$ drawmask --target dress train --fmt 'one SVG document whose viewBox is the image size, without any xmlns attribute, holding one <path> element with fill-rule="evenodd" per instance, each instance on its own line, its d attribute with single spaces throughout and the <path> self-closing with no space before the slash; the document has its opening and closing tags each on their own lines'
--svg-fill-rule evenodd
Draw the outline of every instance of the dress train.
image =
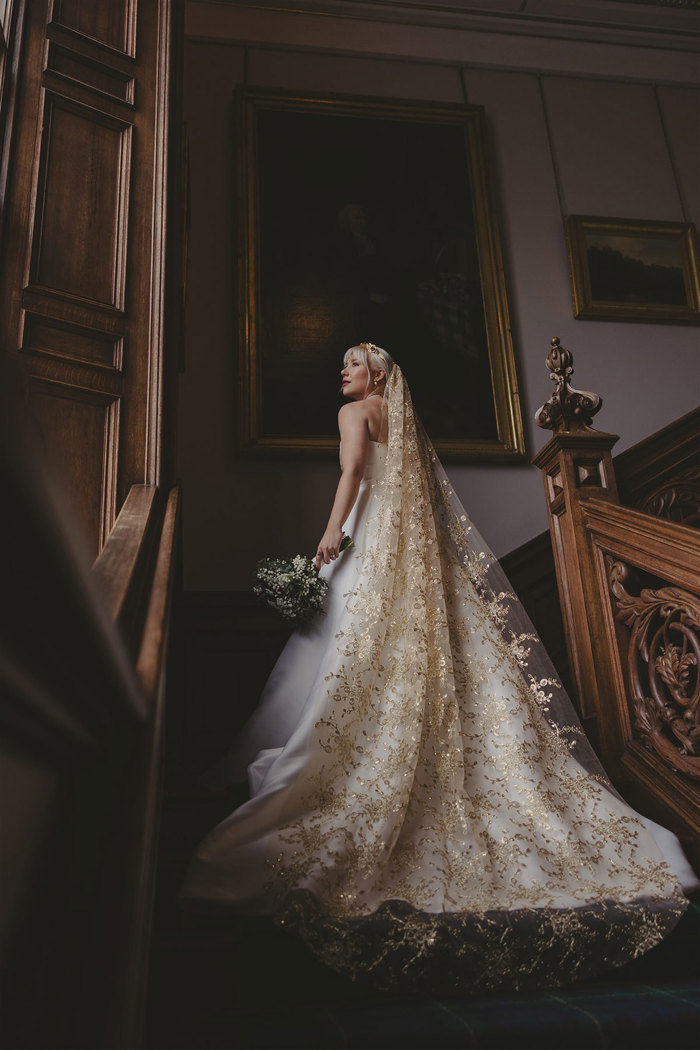
<svg viewBox="0 0 700 1050">
<path fill-rule="evenodd" d="M 230 756 L 229 776 L 236 780 L 248 765 L 252 798 L 213 830 L 197 848 L 182 891 L 182 899 L 276 916 L 281 924 L 293 927 L 324 962 L 353 978 L 371 978 L 378 986 L 427 989 L 554 986 L 622 964 L 652 947 L 675 925 L 687 905 L 678 880 L 689 890 L 699 885 L 674 835 L 635 814 L 614 791 L 583 735 L 571 706 L 519 602 L 459 503 L 417 419 L 398 367 L 387 383 L 388 441 L 371 444 L 365 476 L 345 529 L 355 544 L 323 571 L 331 584 L 324 615 L 292 635 L 269 679 L 259 707 Z"/>
</svg>

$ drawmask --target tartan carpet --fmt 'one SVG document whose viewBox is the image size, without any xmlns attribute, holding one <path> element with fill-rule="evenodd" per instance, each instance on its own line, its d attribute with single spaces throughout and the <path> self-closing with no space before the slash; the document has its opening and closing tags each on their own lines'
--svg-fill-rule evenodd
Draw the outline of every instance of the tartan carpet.
<svg viewBox="0 0 700 1050">
<path fill-rule="evenodd" d="M 642 958 L 600 979 L 549 992 L 467 997 L 440 996 L 427 999 L 383 993 L 342 979 L 318 963 L 294 938 L 277 930 L 269 920 L 184 915 L 155 946 L 146 1045 L 153 1050 L 283 1050 L 300 1047 L 304 1050 L 449 1050 L 504 1050 L 511 1047 L 544 1050 L 696 1050 L 700 1045 L 700 909 L 696 901 L 666 940 Z"/>
</svg>

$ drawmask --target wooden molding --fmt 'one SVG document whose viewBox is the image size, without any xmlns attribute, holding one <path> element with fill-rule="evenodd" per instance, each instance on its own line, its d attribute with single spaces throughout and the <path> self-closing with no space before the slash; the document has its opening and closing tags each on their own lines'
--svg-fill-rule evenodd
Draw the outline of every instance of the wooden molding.
<svg viewBox="0 0 700 1050">
<path fill-rule="evenodd" d="M 113 53 L 135 57 L 136 35 L 137 0 L 113 0 L 109 3 L 86 5 L 78 0 L 54 0 L 51 26 L 60 28 L 93 47 L 98 46 L 106 56 Z"/>
</svg>

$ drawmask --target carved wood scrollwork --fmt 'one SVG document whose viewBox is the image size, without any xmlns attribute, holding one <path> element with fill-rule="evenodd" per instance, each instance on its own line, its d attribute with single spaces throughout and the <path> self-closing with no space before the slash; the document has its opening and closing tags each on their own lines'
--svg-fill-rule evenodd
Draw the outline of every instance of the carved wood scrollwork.
<svg viewBox="0 0 700 1050">
<path fill-rule="evenodd" d="M 687 525 L 700 528 L 700 464 L 684 470 L 646 497 L 639 505 L 640 509 L 650 514 Z"/>
<path fill-rule="evenodd" d="M 700 779 L 700 602 L 700 597 L 675 587 L 642 588 L 636 597 L 627 590 L 629 567 L 622 562 L 608 559 L 609 585 L 617 606 L 616 619 L 626 624 L 630 631 L 627 662 L 636 730 L 641 740 L 674 769 Z"/>
<path fill-rule="evenodd" d="M 573 431 L 583 430 L 590 426 L 593 417 L 602 407 L 602 398 L 596 393 L 578 390 L 570 386 L 569 381 L 574 370 L 572 352 L 562 347 L 559 338 L 555 337 L 550 340 L 551 348 L 546 361 L 551 380 L 556 383 L 555 393 L 535 413 L 535 421 L 538 426 L 558 432 L 562 430 Z"/>
</svg>

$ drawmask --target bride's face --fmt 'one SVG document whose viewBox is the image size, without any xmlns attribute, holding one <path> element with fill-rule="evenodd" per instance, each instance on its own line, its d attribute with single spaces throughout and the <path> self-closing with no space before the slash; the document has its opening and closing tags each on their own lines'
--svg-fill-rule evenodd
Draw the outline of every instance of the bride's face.
<svg viewBox="0 0 700 1050">
<path fill-rule="evenodd" d="M 357 400 L 363 399 L 369 391 L 369 372 L 367 366 L 353 357 L 351 357 L 341 372 L 342 382 L 342 392 L 345 397 Z"/>
</svg>

